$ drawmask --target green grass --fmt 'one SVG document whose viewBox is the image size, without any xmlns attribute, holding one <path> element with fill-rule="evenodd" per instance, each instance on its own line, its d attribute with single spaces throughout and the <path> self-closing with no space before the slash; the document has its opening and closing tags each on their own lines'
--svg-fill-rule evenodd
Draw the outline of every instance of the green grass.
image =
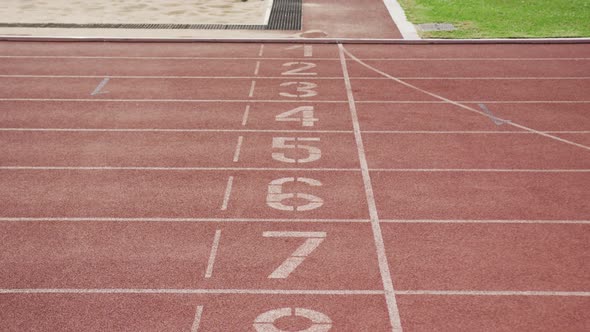
<svg viewBox="0 0 590 332">
<path fill-rule="evenodd" d="M 399 0 L 409 19 L 413 24 L 428 23 L 453 23 L 458 30 L 447 32 L 420 32 L 423 38 L 513 38 L 552 37 L 590 37 L 590 0 L 444 0 Z"/>
</svg>

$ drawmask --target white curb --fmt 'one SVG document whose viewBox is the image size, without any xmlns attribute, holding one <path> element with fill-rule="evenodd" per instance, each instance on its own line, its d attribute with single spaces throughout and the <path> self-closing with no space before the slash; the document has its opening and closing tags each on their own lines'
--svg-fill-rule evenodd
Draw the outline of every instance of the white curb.
<svg viewBox="0 0 590 332">
<path fill-rule="evenodd" d="M 416 29 L 413 24 L 408 21 L 403 9 L 397 1 L 398 0 L 383 0 L 384 3 L 389 13 L 400 32 L 404 40 L 417 40 L 421 39 Z"/>
</svg>

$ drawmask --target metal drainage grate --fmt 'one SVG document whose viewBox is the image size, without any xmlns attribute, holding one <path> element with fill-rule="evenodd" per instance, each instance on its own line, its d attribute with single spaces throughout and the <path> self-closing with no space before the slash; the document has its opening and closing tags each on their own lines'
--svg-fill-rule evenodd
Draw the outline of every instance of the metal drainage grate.
<svg viewBox="0 0 590 332">
<path fill-rule="evenodd" d="M 418 24 L 417 26 L 419 30 L 424 31 L 452 31 L 456 30 L 455 26 L 453 24 L 447 23 L 427 23 L 423 24 Z"/>
<path fill-rule="evenodd" d="M 112 29 L 198 29 L 221 30 L 301 30 L 302 0 L 274 0 L 271 10 L 268 25 L 247 25 L 225 24 L 144 24 L 140 23 L 130 24 L 90 23 L 86 24 L 62 23 L 0 23 L 0 27 L 35 28 L 89 28 Z"/>
</svg>

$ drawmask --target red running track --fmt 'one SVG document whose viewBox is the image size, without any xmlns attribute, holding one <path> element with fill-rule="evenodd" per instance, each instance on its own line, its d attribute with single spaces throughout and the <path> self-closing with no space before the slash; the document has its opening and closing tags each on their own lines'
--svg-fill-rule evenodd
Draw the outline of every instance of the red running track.
<svg viewBox="0 0 590 332">
<path fill-rule="evenodd" d="M 222 44 L 0 43 L 0 306 L 1 330 L 122 331 L 327 331 L 586 330 L 590 328 L 590 250 L 590 45 L 307 45 L 296 49 L 287 44 Z"/>
</svg>

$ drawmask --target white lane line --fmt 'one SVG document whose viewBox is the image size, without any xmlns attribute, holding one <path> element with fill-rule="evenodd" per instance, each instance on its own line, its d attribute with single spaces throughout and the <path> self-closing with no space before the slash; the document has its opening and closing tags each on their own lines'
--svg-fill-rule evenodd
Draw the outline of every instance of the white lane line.
<svg viewBox="0 0 590 332">
<path fill-rule="evenodd" d="M 194 319 L 191 328 L 191 332 L 198 332 L 200 325 L 201 320 L 203 311 L 204 310 L 204 306 L 200 305 L 201 306 L 197 306 Z"/>
<path fill-rule="evenodd" d="M 0 128 L 0 131 L 26 131 L 69 132 L 218 132 L 223 133 L 227 132 L 262 133 L 330 133 L 339 134 L 343 133 L 348 134 L 354 132 L 351 130 L 304 130 L 300 129 L 292 130 L 268 129 L 205 129 L 189 128 L 185 129 L 171 128 L 79 128 Z M 525 134 L 529 135 L 535 133 L 524 131 L 491 131 L 446 131 L 410 130 L 406 131 L 384 130 L 363 130 L 362 133 L 371 134 L 520 134 Z M 546 130 L 545 133 L 562 134 L 590 134 L 589 130 L 566 130 L 562 131 Z M 241 123 L 247 123 L 249 112 L 249 108 L 247 108 Z"/>
<path fill-rule="evenodd" d="M 373 192 L 372 185 L 361 134 L 360 126 L 350 80 L 343 48 L 342 44 L 338 44 L 342 70 L 345 77 L 345 83 L 356 144 L 361 167 L 364 186 L 369 212 L 380 272 L 385 293 L 385 297 L 389 314 L 390 323 L 392 327 L 392 331 L 401 332 L 402 330 L 401 322 L 395 296 L 393 283 L 386 255 L 384 242 Z"/>
<path fill-rule="evenodd" d="M 0 170 L 12 170 L 16 171 L 21 170 L 67 170 L 94 171 L 99 170 L 103 171 L 132 170 L 157 171 L 307 171 L 330 172 L 338 171 L 349 172 L 360 172 L 360 169 L 352 168 L 301 168 L 287 167 L 283 168 L 279 167 L 275 168 L 261 167 L 258 168 L 254 167 L 143 167 L 131 166 L 127 167 L 123 166 L 95 166 L 97 167 L 89 166 L 0 166 Z"/>
<path fill-rule="evenodd" d="M 403 291 L 396 291 L 396 295 L 436 295 L 459 296 L 550 296 L 573 297 L 586 297 L 590 296 L 590 292 L 582 291 L 481 291 L 471 290 L 459 291 L 421 290 L 405 290 Z"/>
<path fill-rule="evenodd" d="M 0 58 L 29 59 L 119 59 L 142 60 L 259 60 L 263 55 L 264 45 L 261 46 L 258 57 L 200 57 L 166 56 L 79 56 L 57 55 L 0 55 Z M 484 58 L 478 57 L 467 57 L 447 58 L 443 57 L 423 58 L 408 58 L 400 57 L 398 58 L 362 58 L 363 61 L 589 61 L 590 57 L 562 57 L 532 58 L 486 57 Z M 294 60 L 305 60 L 305 53 L 303 57 L 291 57 L 287 58 L 281 57 L 272 57 L 262 58 L 262 60 L 283 60 L 287 59 Z M 314 58 L 314 60 L 339 61 L 339 58 L 331 58 L 322 57 L 318 58 Z"/>
<path fill-rule="evenodd" d="M 235 163 L 239 161 L 240 154 L 243 141 L 243 136 L 239 136 L 237 142 L 234 155 L 233 158 L 233 162 Z"/>
<path fill-rule="evenodd" d="M 233 183 L 234 176 L 229 176 L 227 183 L 226 188 L 224 195 L 224 197 L 222 203 L 221 210 L 227 210 L 228 205 L 231 194 Z"/>
<path fill-rule="evenodd" d="M 403 80 L 536 80 L 588 80 L 590 77 L 584 76 L 552 77 L 545 76 L 541 77 L 530 76 L 526 77 L 488 77 L 484 76 L 476 77 L 434 77 L 413 76 L 409 77 L 397 77 Z M 255 70 L 255 76 L 164 76 L 142 75 L 112 75 L 108 78 L 129 79 L 245 79 L 270 79 L 274 80 L 285 79 L 285 76 L 259 76 Z M 1 74 L 0 78 L 100 78 L 104 76 L 90 75 L 40 75 L 32 74 L 28 75 L 16 74 Z M 378 76 L 351 76 L 350 80 L 389 80 L 389 78 Z M 344 77 L 336 76 L 327 76 L 323 77 L 315 76 L 310 79 L 319 80 L 342 80 Z"/>
<path fill-rule="evenodd" d="M 255 78 L 266 79 L 275 79 L 273 80 L 285 79 L 285 76 L 256 76 L 257 74 L 253 76 L 249 75 L 239 76 L 212 76 L 190 75 L 183 75 L 179 76 L 175 75 L 167 76 L 141 75 L 112 75 L 108 78 L 133 79 L 251 79 Z M 28 75 L 18 74 L 2 74 L 0 78 L 101 78 L 105 76 L 89 75 L 40 75 L 32 74 Z M 315 76 L 309 79 L 320 80 L 334 80 L 343 79 L 343 77 L 334 76 L 318 77 Z M 383 80 L 386 78 L 378 77 L 360 77 L 357 79 L 366 79 Z"/>
<path fill-rule="evenodd" d="M 340 46 L 342 50 L 355 61 L 368 69 L 387 77 L 396 82 L 407 87 L 448 103 L 481 115 L 488 116 L 486 113 L 456 101 L 454 101 L 406 82 L 396 77 L 390 75 L 371 66 L 360 60 L 341 46 Z M 582 144 L 577 143 L 549 134 L 512 122 L 507 122 L 506 124 L 520 129 L 532 132 L 544 137 L 586 150 L 590 150 L 590 147 Z"/>
<path fill-rule="evenodd" d="M 262 57 L 264 52 L 264 44 L 261 44 L 260 47 L 258 54 L 258 57 Z M 281 58 L 276 58 L 279 59 Z"/>
<path fill-rule="evenodd" d="M 110 78 L 108 77 L 106 77 L 98 84 L 91 94 L 91 95 L 95 96 L 94 95 L 104 94 L 109 93 L 106 91 L 101 91 L 106 85 L 109 82 Z"/>
<path fill-rule="evenodd" d="M 154 222 L 278 222 L 282 223 L 295 222 L 318 223 L 366 223 L 370 221 L 367 219 L 306 219 L 262 218 L 169 218 L 159 217 L 155 218 L 151 217 L 139 218 L 87 217 L 0 217 L 0 222 L 37 222 L 41 221 L 54 222 L 58 221 L 75 222 Z"/>
<path fill-rule="evenodd" d="M 243 133 L 352 133 L 352 130 L 286 130 L 264 129 L 177 129 L 155 128 L 137 128 L 139 129 L 131 128 L 0 128 L 0 131 L 38 131 L 45 132 L 43 131 L 52 132 L 209 132 L 230 133 L 234 132 L 238 133 L 242 132 Z"/>
<path fill-rule="evenodd" d="M 256 61 L 256 66 L 254 72 L 254 76 L 258 76 L 260 68 L 261 61 L 260 63 L 260 61 Z"/>
<path fill-rule="evenodd" d="M 181 289 L 129 288 L 21 288 L 1 288 L 0 294 L 240 294 L 263 295 L 341 295 L 345 296 L 349 295 L 384 295 L 383 290 L 302 290 L 280 289 Z M 475 290 L 455 291 L 423 290 L 399 290 L 395 294 L 402 295 L 429 295 L 472 296 L 543 296 L 586 297 L 590 296 L 590 292 L 584 291 L 479 291 Z"/>
<path fill-rule="evenodd" d="M 292 130 L 268 129 L 206 129 L 188 128 L 186 129 L 172 128 L 82 128 L 0 128 L 0 131 L 36 131 L 59 132 L 212 132 L 229 133 L 233 132 L 254 133 L 318 133 L 349 134 L 354 132 L 351 130 L 304 130 L 300 129 Z M 535 133 L 524 131 L 491 131 L 436 131 L 420 130 L 406 131 L 384 130 L 363 130 L 362 133 L 371 134 L 520 134 L 525 134 L 529 135 Z M 574 130 L 558 131 L 548 130 L 542 132 L 557 134 L 590 134 L 589 130 Z M 248 106 L 242 119 L 242 124 L 247 123 L 249 112 Z"/>
<path fill-rule="evenodd" d="M 242 126 L 246 126 L 248 119 L 251 105 L 247 105 L 246 106 L 242 119 Z"/>
<path fill-rule="evenodd" d="M 254 167 L 164 167 L 112 166 L 0 166 L 0 170 L 71 170 L 90 171 L 101 170 L 105 171 L 116 170 L 133 170 L 156 171 L 308 171 L 331 172 L 361 172 L 361 169 L 353 168 L 283 168 L 279 167 L 275 168 L 261 167 L 258 168 Z M 590 172 L 590 169 L 459 169 L 451 168 L 447 169 L 411 168 L 369 168 L 368 170 L 372 172 L 505 172 L 509 173 L 514 172 L 547 173 L 583 173 Z"/>
<path fill-rule="evenodd" d="M 100 99 L 88 99 L 80 98 L 82 99 L 68 98 L 0 98 L 0 101 L 26 101 L 31 102 L 35 101 L 44 102 L 117 102 L 131 102 L 135 103 L 140 102 L 145 102 L 150 103 L 157 102 L 202 103 L 305 103 L 309 104 L 311 102 L 307 100 L 289 99 L 277 99 L 271 100 L 263 99 L 259 100 L 245 99 L 108 99 L 104 98 Z M 348 102 L 343 100 L 314 100 L 313 103 L 342 104 Z"/>
<path fill-rule="evenodd" d="M 590 60 L 590 58 L 586 57 L 570 58 L 565 57 L 563 58 L 495 58 L 491 57 L 487 58 L 469 58 L 463 57 L 465 58 L 363 58 L 360 60 L 367 61 L 577 61 Z"/>
<path fill-rule="evenodd" d="M 582 101 L 561 100 L 557 101 L 547 100 L 543 101 L 535 100 L 522 100 L 500 101 L 492 101 L 494 100 L 484 101 L 465 100 L 461 101 L 454 101 L 461 104 L 475 104 L 479 103 L 494 104 L 585 104 L 590 103 L 590 100 Z M 449 104 L 445 101 L 403 101 L 383 100 L 379 101 L 375 100 L 357 101 L 357 103 L 368 104 Z"/>
<path fill-rule="evenodd" d="M 529 135 L 536 134 L 531 132 L 525 131 L 511 131 L 507 130 L 501 131 L 491 131 L 493 130 L 485 131 L 428 131 L 424 130 L 420 131 L 405 131 L 383 130 L 363 130 L 362 133 L 373 134 L 495 134 L 525 134 Z M 567 131 L 558 131 L 546 130 L 542 132 L 548 133 L 559 134 L 589 134 L 590 131 L 584 130 L 577 131 L 573 130 Z"/>
<path fill-rule="evenodd" d="M 255 80 L 252 80 L 251 86 L 249 92 L 248 96 L 253 99 L 254 93 L 256 82 Z"/>
<path fill-rule="evenodd" d="M 377 168 L 373 168 L 369 171 L 376 172 L 482 172 L 517 173 L 521 172 L 526 173 L 583 173 L 590 172 L 590 169 L 397 169 Z"/>
<path fill-rule="evenodd" d="M 142 102 L 151 103 L 155 102 L 188 103 L 305 103 L 310 104 L 309 100 L 287 99 L 276 99 L 272 100 L 262 99 L 258 100 L 246 99 L 156 99 L 94 99 L 56 98 L 0 98 L 0 101 L 16 101 L 39 102 L 89 102 L 93 103 L 100 102 L 130 102 L 137 103 Z M 590 100 L 561 100 L 557 101 L 547 100 L 543 101 L 537 100 L 513 100 L 497 101 L 465 100 L 456 102 L 462 104 L 476 104 L 482 102 L 488 104 L 589 104 Z M 358 104 L 449 104 L 445 101 L 427 101 L 405 100 L 367 100 L 365 101 L 357 101 Z M 348 102 L 344 100 L 313 100 L 314 104 L 320 103 L 331 104 L 343 104 Z"/>
<path fill-rule="evenodd" d="M 534 81 L 543 80 L 586 80 L 590 79 L 590 77 L 584 76 L 551 77 L 549 76 L 537 77 L 533 76 L 523 77 L 496 77 L 498 76 L 490 77 L 483 76 L 477 77 L 464 76 L 462 77 L 398 77 L 399 79 L 406 80 L 536 80 Z M 352 75 L 351 80 L 389 80 L 389 78 L 383 77 L 367 77 L 361 76 L 357 77 L 353 76 Z M 313 77 L 319 79 L 337 79 L 334 77 Z M 270 79 L 275 77 L 267 77 Z"/>
<path fill-rule="evenodd" d="M 213 271 L 213 269 L 219 246 L 221 235 L 221 231 L 219 228 L 215 233 L 209 258 L 205 275 L 205 278 L 211 278 Z"/>
<path fill-rule="evenodd" d="M 0 294 L 241 294 L 264 295 L 358 295 L 383 295 L 383 290 L 318 290 L 274 289 L 143 289 L 121 288 L 96 288 L 90 289 L 68 288 L 51 288 L 7 289 L 0 289 Z"/>
<path fill-rule="evenodd" d="M 409 223 L 415 223 L 417 224 L 422 223 L 426 224 L 430 223 L 441 224 L 590 224 L 590 220 L 516 220 L 477 220 L 473 219 L 469 220 L 455 219 L 446 220 L 428 219 L 381 219 L 380 221 L 383 223 L 400 223 L 404 224 Z"/>
</svg>

